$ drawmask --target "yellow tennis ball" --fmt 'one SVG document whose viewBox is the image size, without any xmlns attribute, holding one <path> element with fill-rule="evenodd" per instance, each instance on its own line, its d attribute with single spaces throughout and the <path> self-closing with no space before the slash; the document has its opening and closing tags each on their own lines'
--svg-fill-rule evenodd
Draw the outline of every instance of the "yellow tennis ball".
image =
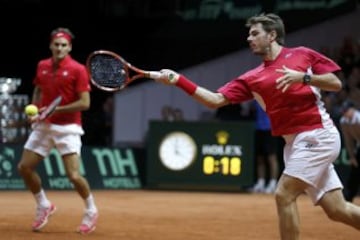
<svg viewBox="0 0 360 240">
<path fill-rule="evenodd" d="M 25 114 L 29 116 L 34 116 L 38 114 L 38 108 L 37 106 L 33 104 L 30 104 L 26 106 L 25 109 Z"/>
</svg>

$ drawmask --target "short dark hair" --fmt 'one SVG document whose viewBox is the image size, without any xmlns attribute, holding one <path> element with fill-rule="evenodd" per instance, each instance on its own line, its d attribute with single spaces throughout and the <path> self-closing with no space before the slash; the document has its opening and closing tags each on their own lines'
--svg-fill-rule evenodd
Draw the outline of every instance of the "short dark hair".
<svg viewBox="0 0 360 240">
<path fill-rule="evenodd" d="M 270 32 L 274 30 L 277 34 L 276 41 L 278 44 L 283 45 L 285 44 L 285 28 L 284 24 L 282 20 L 278 15 L 272 13 L 264 14 L 266 13 L 261 13 L 261 14 L 253 16 L 248 19 L 246 23 L 246 27 L 250 27 L 255 24 L 260 23 L 262 24 L 264 30 L 269 33 Z"/>
</svg>

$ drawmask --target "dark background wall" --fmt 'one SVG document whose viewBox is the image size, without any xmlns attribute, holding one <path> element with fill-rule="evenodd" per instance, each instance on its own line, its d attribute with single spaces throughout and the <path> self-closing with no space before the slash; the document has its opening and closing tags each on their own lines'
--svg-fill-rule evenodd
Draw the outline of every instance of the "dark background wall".
<svg viewBox="0 0 360 240">
<path fill-rule="evenodd" d="M 1 0 L 0 5 L 1 52 L 0 63 L 0 77 L 14 77 L 22 79 L 22 83 L 16 93 L 21 94 L 31 94 L 33 87 L 31 83 L 38 60 L 49 56 L 49 34 L 52 29 L 62 26 L 70 28 L 75 34 L 72 56 L 80 61 L 85 62 L 87 56 L 91 51 L 99 49 L 108 49 L 117 52 L 129 61 L 142 68 L 149 69 L 167 68 L 180 69 L 201 63 L 206 60 L 218 57 L 245 47 L 247 31 L 244 26 L 247 15 L 254 13 L 275 11 L 286 20 L 287 33 L 356 9 L 356 0 L 301 1 L 291 0 L 274 1 L 238 0 L 229 1 L 193 0 L 98 0 L 87 1 L 67 0 L 58 1 L 40 0 Z M 108 94 L 94 89 L 92 96 L 92 115 L 84 114 L 84 124 L 94 126 L 99 123 L 93 122 L 93 117 L 97 112 L 101 115 L 101 106 Z M 92 139 L 87 142 L 97 144 L 96 140 Z"/>
</svg>

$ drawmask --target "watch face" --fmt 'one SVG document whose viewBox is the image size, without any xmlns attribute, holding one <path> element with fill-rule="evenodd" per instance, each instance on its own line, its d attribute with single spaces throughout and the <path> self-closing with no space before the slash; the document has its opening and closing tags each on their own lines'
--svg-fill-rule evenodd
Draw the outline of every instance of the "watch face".
<svg viewBox="0 0 360 240">
<path fill-rule="evenodd" d="M 183 132 L 172 132 L 165 136 L 161 142 L 159 148 L 159 154 L 160 160 L 164 166 L 171 170 L 177 171 L 182 170 L 190 166 L 195 159 L 197 151 L 196 144 L 194 140 L 193 140 L 191 136 Z"/>
<path fill-rule="evenodd" d="M 303 78 L 303 83 L 305 84 L 309 84 L 311 80 L 311 75 L 307 74 L 305 74 Z"/>
</svg>

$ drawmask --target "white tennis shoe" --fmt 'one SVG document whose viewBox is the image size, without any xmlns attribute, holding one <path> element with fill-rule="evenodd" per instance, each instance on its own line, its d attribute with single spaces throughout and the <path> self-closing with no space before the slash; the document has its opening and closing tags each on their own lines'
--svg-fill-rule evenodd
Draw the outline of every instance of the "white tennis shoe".
<svg viewBox="0 0 360 240">
<path fill-rule="evenodd" d="M 50 206 L 46 208 L 39 206 L 38 206 L 36 210 L 36 214 L 35 219 L 32 225 L 33 232 L 34 231 L 38 231 L 45 226 L 48 222 L 49 217 L 56 211 L 56 206 L 53 204 L 50 205 Z"/>
<path fill-rule="evenodd" d="M 97 212 L 86 211 L 83 217 L 83 219 L 80 226 L 78 227 L 77 232 L 81 234 L 88 234 L 92 232 L 96 229 L 96 225 L 98 217 L 98 212 L 96 211 Z"/>
</svg>

